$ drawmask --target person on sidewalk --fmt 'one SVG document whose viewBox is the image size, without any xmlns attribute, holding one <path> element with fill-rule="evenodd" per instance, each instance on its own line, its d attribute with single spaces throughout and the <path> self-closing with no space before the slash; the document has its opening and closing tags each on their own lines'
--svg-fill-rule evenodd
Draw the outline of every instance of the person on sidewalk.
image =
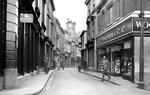
<svg viewBox="0 0 150 95">
<path fill-rule="evenodd" d="M 78 63 L 77 69 L 78 67 L 78 71 L 79 73 L 82 67 L 80 63 Z"/>
<path fill-rule="evenodd" d="M 45 74 L 48 74 L 48 57 L 47 53 L 44 57 L 44 70 Z"/>
<path fill-rule="evenodd" d="M 86 67 L 87 69 L 87 64 L 86 60 L 83 60 L 83 69 L 85 73 Z"/>
<path fill-rule="evenodd" d="M 108 66 L 108 59 L 107 61 L 106 56 L 103 56 L 102 63 L 103 74 L 101 82 L 102 81 L 103 83 L 105 75 L 108 76 L 108 80 L 110 80 L 111 77 L 107 74 Z"/>
</svg>

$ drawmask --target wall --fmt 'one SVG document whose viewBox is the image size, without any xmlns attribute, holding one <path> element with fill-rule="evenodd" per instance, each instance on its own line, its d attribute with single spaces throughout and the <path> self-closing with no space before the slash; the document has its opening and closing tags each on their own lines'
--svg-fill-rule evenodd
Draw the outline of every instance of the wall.
<svg viewBox="0 0 150 95">
<path fill-rule="evenodd" d="M 150 44 L 146 44 L 149 43 L 150 43 L 150 37 L 145 37 L 144 40 L 144 81 L 147 86 L 148 84 L 150 88 L 150 63 L 149 65 L 150 61 Z M 135 78 L 135 82 L 138 82 L 139 80 L 139 60 L 140 56 L 139 58 L 140 54 L 140 37 L 135 37 L 134 40 L 135 40 L 134 47 L 134 66 Z"/>
<path fill-rule="evenodd" d="M 17 71 L 17 66 L 16 68 L 17 62 L 17 58 L 16 43 L 16 37 L 18 30 L 18 0 L 8 0 L 7 3 L 8 1 L 7 8 L 7 20 L 6 35 L 6 68 L 4 73 L 5 79 L 5 88 L 12 88 L 16 86 L 17 82 L 17 76 L 18 78 Z"/>
</svg>

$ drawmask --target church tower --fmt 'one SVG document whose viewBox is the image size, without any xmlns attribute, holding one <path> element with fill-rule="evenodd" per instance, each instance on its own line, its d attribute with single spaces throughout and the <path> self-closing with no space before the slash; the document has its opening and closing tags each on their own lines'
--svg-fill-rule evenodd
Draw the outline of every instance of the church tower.
<svg viewBox="0 0 150 95">
<path fill-rule="evenodd" d="M 66 25 L 66 29 L 69 33 L 70 36 L 74 36 L 71 34 L 74 34 L 76 32 L 75 29 L 76 22 L 70 21 L 72 20 L 67 19 Z"/>
</svg>

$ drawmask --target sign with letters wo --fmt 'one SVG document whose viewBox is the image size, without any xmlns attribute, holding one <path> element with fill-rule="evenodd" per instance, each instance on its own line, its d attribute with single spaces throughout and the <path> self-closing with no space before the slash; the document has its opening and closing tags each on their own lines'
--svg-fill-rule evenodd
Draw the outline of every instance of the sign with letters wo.
<svg viewBox="0 0 150 95">
<path fill-rule="evenodd" d="M 133 31 L 140 31 L 141 27 L 141 23 L 140 18 L 133 18 Z M 150 31 L 150 18 L 144 18 L 144 31 Z"/>
<path fill-rule="evenodd" d="M 134 33 L 135 31 L 139 33 L 140 33 L 141 25 L 141 23 L 140 18 L 134 17 L 135 18 L 130 18 L 126 20 L 120 24 L 115 27 L 111 27 L 113 28 L 109 30 L 104 33 L 98 37 L 96 39 L 96 43 L 97 47 L 99 45 L 105 44 L 103 43 L 109 42 L 124 35 L 131 33 Z M 144 31 L 150 31 L 150 18 L 144 18 Z"/>
</svg>

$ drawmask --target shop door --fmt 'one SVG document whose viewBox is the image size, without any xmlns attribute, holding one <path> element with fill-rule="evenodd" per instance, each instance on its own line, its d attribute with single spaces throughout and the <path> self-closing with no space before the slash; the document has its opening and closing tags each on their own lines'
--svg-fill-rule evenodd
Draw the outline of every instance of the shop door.
<svg viewBox="0 0 150 95">
<path fill-rule="evenodd" d="M 121 51 L 116 51 L 115 54 L 115 73 L 120 74 L 121 72 L 121 58 L 122 54 L 121 56 Z"/>
<path fill-rule="evenodd" d="M 132 62 L 131 49 L 125 49 L 124 52 L 124 59 L 123 68 L 123 72 L 124 78 L 131 79 L 132 75 Z"/>
<path fill-rule="evenodd" d="M 115 47 L 114 62 L 114 66 L 115 72 L 117 74 L 122 74 L 122 61 L 123 51 L 122 47 L 124 46 L 121 45 L 117 45 L 119 46 Z"/>
<path fill-rule="evenodd" d="M 131 81 L 134 81 L 134 72 L 133 74 L 134 69 L 133 66 L 134 68 L 133 64 L 134 66 L 133 61 L 133 56 L 132 58 L 133 54 L 133 50 L 131 46 L 132 44 L 132 42 L 130 41 L 126 42 L 124 44 L 123 55 L 124 53 L 123 58 L 123 78 Z"/>
</svg>

